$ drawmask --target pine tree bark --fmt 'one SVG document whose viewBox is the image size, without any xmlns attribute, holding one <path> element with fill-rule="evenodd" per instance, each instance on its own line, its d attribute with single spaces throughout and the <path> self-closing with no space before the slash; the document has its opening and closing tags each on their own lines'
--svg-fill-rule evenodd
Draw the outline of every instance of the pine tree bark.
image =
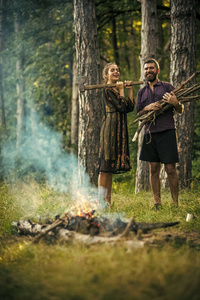
<svg viewBox="0 0 200 300">
<path fill-rule="evenodd" d="M 100 57 L 97 36 L 97 32 L 95 8 L 95 4 L 93 0 L 74 0 L 74 18 L 75 40 L 76 49 L 77 71 L 78 76 L 87 76 L 87 84 L 95 84 L 100 82 Z M 92 183 L 97 183 L 96 164 L 98 156 L 99 143 L 101 116 L 101 108 L 102 90 L 93 90 L 91 91 L 86 91 L 79 94 L 79 127 L 78 150 L 78 157 L 81 164 L 86 171 L 88 173 Z"/>
<path fill-rule="evenodd" d="M 77 79 L 77 64 L 75 59 L 74 57 L 73 64 L 73 77 L 72 96 L 72 101 L 71 120 L 71 144 L 73 149 L 73 153 L 77 154 L 78 150 L 78 133 L 79 115 L 79 97 Z"/>
<path fill-rule="evenodd" d="M 171 0 L 171 54 L 170 77 L 171 83 L 176 87 L 180 85 L 184 81 L 195 72 L 196 67 L 195 58 L 195 0 Z M 179 173 L 179 177 L 181 186 L 189 187 L 192 179 L 192 151 L 194 127 L 194 117 L 195 103 L 190 102 L 184 105 L 185 107 L 183 115 L 176 115 L 176 124 L 178 140 L 179 158 L 179 163 L 178 167 Z"/>
<path fill-rule="evenodd" d="M 149 57 L 156 58 L 158 43 L 158 32 L 157 17 L 157 13 L 156 0 L 141 0 L 142 25 L 141 32 L 141 52 L 140 57 L 141 71 L 141 75 L 140 80 L 144 80 L 144 67 L 143 69 L 144 61 Z M 136 173 L 136 177 L 135 192 L 138 193 L 142 190 L 148 190 L 150 185 L 149 182 L 149 166 L 148 162 L 140 161 L 139 156 L 141 149 L 143 139 L 144 135 L 144 130 L 142 130 L 139 136 L 138 141 L 137 167 Z"/>
</svg>

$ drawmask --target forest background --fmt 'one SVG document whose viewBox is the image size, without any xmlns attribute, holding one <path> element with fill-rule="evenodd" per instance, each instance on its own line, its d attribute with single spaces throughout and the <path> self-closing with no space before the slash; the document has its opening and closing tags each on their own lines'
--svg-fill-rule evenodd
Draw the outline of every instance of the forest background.
<svg viewBox="0 0 200 300">
<path fill-rule="evenodd" d="M 72 104 L 77 76 L 86 74 L 76 74 L 74 21 L 74 9 L 72 0 L 5 0 L 1 0 L 0 13 L 0 116 L 1 162 L 0 207 L 0 298 L 5 299 L 74 299 L 137 299 L 165 299 L 176 300 L 199 299 L 200 291 L 199 281 L 200 271 L 200 239 L 199 234 L 200 222 L 199 173 L 200 153 L 200 101 L 196 101 L 194 137 L 192 152 L 192 180 L 189 187 L 181 190 L 179 210 L 171 208 L 171 197 L 169 191 L 162 191 L 163 203 L 163 211 L 152 211 L 153 196 L 150 190 L 135 195 L 134 191 L 137 159 L 137 144 L 131 141 L 138 125 L 132 123 L 136 116 L 135 111 L 128 115 L 132 171 L 114 178 L 111 211 L 105 216 L 130 218 L 134 215 L 137 222 L 165 222 L 180 221 L 179 226 L 168 229 L 158 230 L 152 236 L 154 241 L 146 247 L 137 249 L 125 246 L 123 241 L 114 246 L 110 245 L 86 245 L 69 243 L 65 244 L 60 243 L 52 244 L 41 243 L 34 245 L 31 237 L 19 236 L 11 223 L 20 219 L 28 218 L 32 221 L 43 222 L 48 218 L 54 218 L 57 213 L 61 215 L 74 204 L 72 194 L 77 199 L 86 191 L 79 189 L 77 178 L 77 164 L 78 148 L 78 136 L 72 137 Z M 141 2 L 134 0 L 95 0 L 96 20 L 100 54 L 100 71 L 107 62 L 114 61 L 121 66 L 121 80 L 140 80 L 141 26 Z M 157 0 L 159 35 L 158 59 L 161 67 L 160 80 L 169 81 L 170 63 L 170 0 Z M 200 26 L 199 1 L 196 1 L 196 70 L 200 70 Z M 198 217 L 190 222 L 186 222 L 186 213 L 191 213 Z M 83 169 L 84 181 L 90 182 Z M 139 87 L 133 87 L 135 97 Z M 143 234 L 142 240 L 147 240 Z M 98 117 L 102 116 L 101 109 Z"/>
<path fill-rule="evenodd" d="M 38 130 L 37 122 L 41 122 L 47 126 L 43 130 L 59 132 L 62 136 L 60 145 L 64 151 L 77 153 L 78 140 L 72 142 L 71 133 L 72 107 L 72 95 L 75 49 L 75 42 L 73 22 L 73 2 L 68 0 L 58 1 L 11 1 L 4 2 L 1 12 L 1 116 L 1 137 L 2 141 L 6 139 L 6 147 L 3 152 L 10 152 L 13 156 L 16 149 L 26 154 L 26 159 L 11 159 L 11 156 L 7 156 L 6 163 L 4 157 L 0 176 L 9 180 L 14 177 L 20 178 L 28 176 L 40 181 L 44 176 L 42 164 L 36 164 L 37 157 L 27 157 L 27 152 L 34 153 L 34 147 L 31 149 L 29 140 L 33 131 L 34 123 Z M 106 1 L 95 1 L 98 37 L 100 52 L 100 63 L 101 71 L 106 62 L 114 61 L 121 66 L 121 79 L 140 80 L 141 22 L 141 7 L 139 1 Z M 169 81 L 170 53 L 170 21 L 169 17 L 170 5 L 169 1 L 157 1 L 159 36 L 158 59 L 161 69 L 160 80 Z M 132 125 L 136 116 L 134 112 L 128 116 L 129 124 L 130 150 L 133 169 L 129 174 L 114 177 L 114 181 L 130 181 L 134 186 L 137 157 L 137 143 L 133 143 L 131 140 L 139 124 Z M 197 101 L 195 112 L 195 121 L 194 140 L 192 152 L 193 172 L 193 179 L 199 179 L 200 121 L 199 123 L 200 105 Z M 197 2 L 196 41 L 196 70 L 200 65 L 199 42 L 199 6 Z M 135 98 L 139 86 L 135 86 L 134 91 Z M 39 134 L 47 136 L 45 132 Z"/>
</svg>

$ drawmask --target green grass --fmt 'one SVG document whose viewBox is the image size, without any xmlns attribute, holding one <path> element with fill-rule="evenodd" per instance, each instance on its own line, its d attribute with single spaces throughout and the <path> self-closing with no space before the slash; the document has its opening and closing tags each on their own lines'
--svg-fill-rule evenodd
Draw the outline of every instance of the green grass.
<svg viewBox="0 0 200 300">
<path fill-rule="evenodd" d="M 3 184 L 0 189 L 0 299 L 28 300 L 73 300 L 77 299 L 100 300 L 108 300 L 112 299 L 121 300 L 147 300 L 151 299 L 158 300 L 185 300 L 189 299 L 196 300 L 200 298 L 200 247 L 193 247 L 187 242 L 182 245 L 166 242 L 159 245 L 154 244 L 140 249 L 129 249 L 122 241 L 115 245 L 99 245 L 87 246 L 73 243 L 65 244 L 48 245 L 43 243 L 33 245 L 30 238 L 18 238 L 11 225 L 12 221 L 28 218 L 35 220 L 62 214 L 74 204 L 69 196 L 52 191 L 49 187 L 32 182 L 29 183 L 17 183 L 13 185 Z M 181 221 L 179 226 L 168 230 L 160 229 L 156 232 L 172 233 L 175 229 L 176 235 L 198 233 L 200 229 L 200 198 L 199 188 L 197 184 L 194 189 L 180 191 L 180 209 L 171 209 L 171 198 L 168 190 L 162 190 L 163 211 L 152 212 L 153 199 L 151 191 L 135 195 L 133 185 L 115 182 L 113 186 L 111 215 L 116 214 L 129 218 L 134 215 L 137 222 L 160 222 Z M 185 222 L 187 212 L 192 212 L 198 217 L 195 221 Z"/>
</svg>

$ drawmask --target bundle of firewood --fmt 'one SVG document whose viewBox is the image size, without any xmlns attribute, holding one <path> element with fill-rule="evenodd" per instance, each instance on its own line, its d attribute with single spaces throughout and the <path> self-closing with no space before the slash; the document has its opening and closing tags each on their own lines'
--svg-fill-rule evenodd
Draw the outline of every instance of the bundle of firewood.
<svg viewBox="0 0 200 300">
<path fill-rule="evenodd" d="M 200 95 L 191 95 L 199 89 L 200 89 L 200 83 L 193 84 L 193 85 L 187 88 L 186 85 L 195 77 L 200 74 L 200 71 L 199 71 L 195 73 L 184 82 L 178 87 L 174 90 L 173 91 L 177 98 L 180 103 L 183 104 L 187 102 L 195 101 L 200 99 Z M 144 125 L 148 122 L 150 123 L 149 127 L 150 129 L 151 124 L 155 121 L 156 117 L 163 113 L 166 110 L 172 107 L 173 106 L 169 104 L 164 101 L 162 98 L 159 102 L 161 106 L 160 110 L 154 111 L 149 111 L 136 119 L 135 119 L 133 123 L 141 122 L 139 125 L 137 130 L 132 140 L 133 142 L 137 140 L 138 136 Z"/>
</svg>

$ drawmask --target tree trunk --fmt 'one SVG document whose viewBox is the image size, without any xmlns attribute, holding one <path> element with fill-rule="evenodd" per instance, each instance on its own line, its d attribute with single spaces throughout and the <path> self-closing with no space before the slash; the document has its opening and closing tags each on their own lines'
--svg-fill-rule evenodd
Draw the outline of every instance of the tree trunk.
<svg viewBox="0 0 200 300">
<path fill-rule="evenodd" d="M 73 64 L 73 77 L 72 96 L 72 101 L 71 120 L 71 143 L 73 150 L 73 151 L 76 155 L 78 151 L 78 130 L 79 112 L 79 98 L 77 80 L 77 66 L 75 58 L 74 57 Z"/>
<path fill-rule="evenodd" d="M 141 75 L 140 80 L 144 80 L 144 72 L 143 68 L 144 62 L 148 57 L 156 58 L 158 43 L 158 36 L 157 15 L 156 0 L 141 0 L 142 25 L 141 32 L 141 52 L 140 57 L 141 71 Z M 149 163 L 139 160 L 139 156 L 141 149 L 143 139 L 144 135 L 144 129 L 143 131 L 139 134 L 138 143 L 137 169 L 136 174 L 136 181 L 135 192 L 138 193 L 142 190 L 147 190 L 149 187 Z"/>
<path fill-rule="evenodd" d="M 77 68 L 77 72 L 78 76 L 87 76 L 87 84 L 94 84 L 100 82 L 100 57 L 97 36 L 97 32 L 95 8 L 95 4 L 93 0 L 74 0 L 74 17 L 75 39 L 76 50 Z M 97 183 L 96 164 L 98 155 L 100 131 L 101 115 L 101 108 L 102 90 L 88 90 L 79 94 L 79 128 L 78 151 L 78 158 L 83 167 L 89 175 L 92 183 Z"/>
<path fill-rule="evenodd" d="M 17 133 L 16 146 L 17 148 L 22 144 L 23 140 L 25 125 L 25 107 L 24 90 L 23 68 L 23 51 L 21 48 L 18 53 L 18 55 L 16 64 L 17 84 L 16 82 L 17 96 Z M 20 29 L 21 25 L 20 21 L 20 17 L 19 13 L 15 13 L 14 17 L 15 35 L 19 34 Z"/>
<path fill-rule="evenodd" d="M 112 40 L 114 52 L 115 63 L 118 65 L 119 65 L 119 51 L 117 43 L 117 39 L 116 26 L 116 20 L 114 14 L 112 16 Z"/>
<path fill-rule="evenodd" d="M 5 111 L 4 105 L 3 88 L 3 82 L 2 84 L 3 76 L 2 74 L 3 70 L 2 58 L 3 44 L 4 43 L 3 36 L 3 29 L 4 31 L 3 24 L 3 4 L 4 6 L 3 0 L 1 0 L 0 3 L 0 97 L 1 115 L 1 124 L 4 128 L 6 126 Z"/>
<path fill-rule="evenodd" d="M 171 0 L 171 54 L 170 77 L 171 83 L 176 87 L 179 85 L 191 75 L 195 72 L 195 0 Z M 192 174 L 192 151 L 194 127 L 194 117 L 195 103 L 190 102 L 184 105 L 185 106 L 184 113 L 176 116 L 176 122 L 178 141 L 179 157 L 180 161 L 178 166 L 180 183 L 183 186 L 189 187 L 191 182 Z"/>
</svg>

